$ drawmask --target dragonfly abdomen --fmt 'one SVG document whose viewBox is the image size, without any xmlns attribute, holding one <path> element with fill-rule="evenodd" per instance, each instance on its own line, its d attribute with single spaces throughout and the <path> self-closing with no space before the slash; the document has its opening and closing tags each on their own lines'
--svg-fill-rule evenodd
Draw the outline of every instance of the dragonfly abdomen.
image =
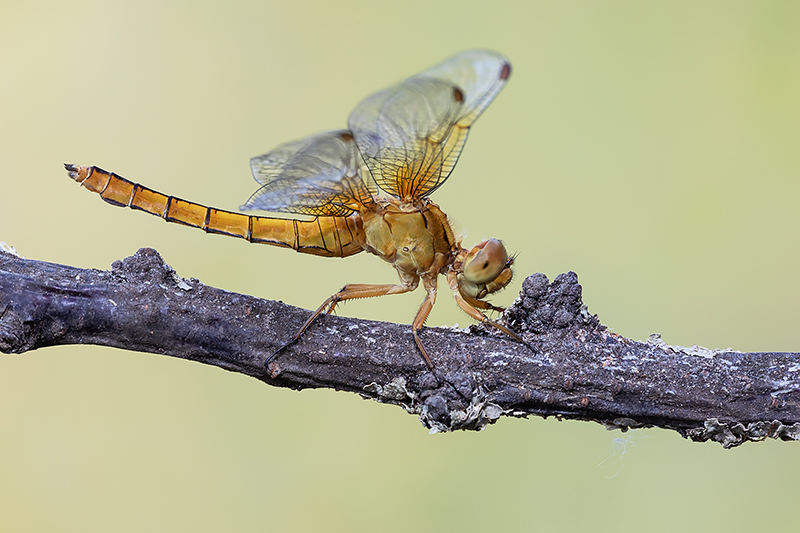
<svg viewBox="0 0 800 533">
<path fill-rule="evenodd" d="M 89 190 L 98 193 L 104 201 L 116 206 L 140 210 L 160 217 L 169 222 L 173 222 L 197 228 L 207 232 L 245 239 L 251 242 L 291 248 L 302 253 L 332 257 L 347 257 L 363 250 L 364 236 L 363 228 L 358 212 L 346 217 L 319 217 L 306 221 L 249 215 L 217 209 L 163 194 L 94 166 L 87 167 L 66 164 L 70 177 Z"/>
</svg>

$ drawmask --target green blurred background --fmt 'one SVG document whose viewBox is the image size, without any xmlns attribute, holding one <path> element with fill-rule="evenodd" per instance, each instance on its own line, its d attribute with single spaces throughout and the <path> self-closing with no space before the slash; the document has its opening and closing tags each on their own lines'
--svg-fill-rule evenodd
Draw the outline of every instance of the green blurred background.
<svg viewBox="0 0 800 533">
<path fill-rule="evenodd" d="M 510 83 L 477 123 L 453 177 L 433 197 L 467 235 L 466 244 L 497 235 L 519 254 L 515 283 L 493 301 L 510 304 L 526 274 L 577 271 L 589 309 L 616 332 L 639 340 L 659 331 L 668 343 L 754 351 L 800 351 L 798 253 L 800 230 L 800 4 L 796 2 L 432 2 L 428 1 L 250 2 L 72 2 L 0 1 L 0 237 L 28 258 L 101 269 L 145 246 L 156 248 L 180 274 L 214 286 L 312 308 L 346 282 L 382 283 L 396 280 L 394 270 L 367 254 L 342 260 L 324 259 L 205 234 L 106 204 L 68 179 L 61 163 L 98 165 L 166 193 L 233 210 L 255 189 L 247 160 L 285 141 L 344 126 L 350 110 L 365 96 L 466 48 L 487 47 L 506 53 L 514 65 Z M 484 432 L 428 435 L 418 421 L 400 410 L 332 391 L 291 392 L 210 367 L 153 355 L 77 345 L 0 358 L 0 531 L 497 531 L 754 530 L 797 503 L 798 445 L 771 441 L 725 451 L 719 445 L 691 443 L 667 431 L 609 432 L 592 423 L 504 419 Z M 345 315 L 409 323 L 423 295 L 419 293 L 350 303 L 340 309 Z M 428 325 L 469 324 L 444 291 Z"/>
</svg>

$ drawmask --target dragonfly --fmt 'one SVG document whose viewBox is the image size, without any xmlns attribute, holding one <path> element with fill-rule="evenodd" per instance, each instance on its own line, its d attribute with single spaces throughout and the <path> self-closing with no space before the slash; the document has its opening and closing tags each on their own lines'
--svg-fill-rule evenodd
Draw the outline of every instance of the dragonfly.
<svg viewBox="0 0 800 533">
<path fill-rule="evenodd" d="M 449 178 L 466 141 L 471 126 L 507 83 L 511 70 L 510 62 L 498 52 L 471 49 L 458 54 L 398 84 L 367 97 L 349 114 L 348 129 L 318 134 L 282 145 L 250 161 L 253 176 L 260 186 L 239 210 L 307 215 L 308 220 L 252 215 L 209 207 L 160 193 L 95 166 L 65 165 L 70 177 L 112 205 L 136 209 L 213 234 L 220 234 L 325 257 L 346 257 L 365 251 L 391 264 L 398 274 L 399 284 L 348 284 L 324 301 L 300 328 L 295 336 L 264 361 L 266 365 L 285 348 L 295 343 L 320 315 L 332 313 L 341 301 L 406 293 L 422 285 L 426 294 L 412 322 L 412 336 L 429 370 L 435 368 L 419 334 L 436 301 L 438 276 L 443 274 L 458 306 L 471 317 L 528 346 L 524 340 L 506 326 L 488 317 L 484 312 L 505 310 L 484 300 L 511 282 L 513 259 L 499 239 L 488 239 L 467 250 L 443 211 L 428 197 Z"/>
</svg>

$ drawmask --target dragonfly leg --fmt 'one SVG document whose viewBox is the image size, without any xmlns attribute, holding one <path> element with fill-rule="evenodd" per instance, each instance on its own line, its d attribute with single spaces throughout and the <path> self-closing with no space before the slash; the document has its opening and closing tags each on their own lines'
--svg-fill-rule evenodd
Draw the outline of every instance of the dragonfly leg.
<svg viewBox="0 0 800 533">
<path fill-rule="evenodd" d="M 475 299 L 462 295 L 465 301 L 472 306 L 476 308 L 495 311 L 501 313 L 505 311 L 505 308 L 492 305 L 491 303 L 481 300 Z"/>
<path fill-rule="evenodd" d="M 418 286 L 418 279 L 409 279 L 400 285 L 394 284 L 383 284 L 379 285 L 363 284 L 349 284 L 323 302 L 315 312 L 310 316 L 291 340 L 280 347 L 267 358 L 264 364 L 268 365 L 279 353 L 299 340 L 303 334 L 314 321 L 323 313 L 330 314 L 339 302 L 353 299 L 373 297 L 395 294 L 399 294 L 412 291 Z"/>
<path fill-rule="evenodd" d="M 426 286 L 426 296 L 416 315 L 412 325 L 412 331 L 415 342 L 421 353 L 429 369 L 433 370 L 434 366 L 427 352 L 422 343 L 418 333 L 424 324 L 431 311 L 436 299 L 436 285 Z"/>
<path fill-rule="evenodd" d="M 460 308 L 469 315 L 482 323 L 493 327 L 501 331 L 515 340 L 523 344 L 535 352 L 535 349 L 527 342 L 515 333 L 506 327 L 488 318 L 480 311 L 475 307 L 497 310 L 501 309 L 482 301 L 464 297 L 460 291 L 455 276 L 455 272 L 448 275 L 448 280 L 455 299 Z M 477 306 L 473 305 L 476 301 L 480 304 Z M 485 303 L 487 307 L 480 305 Z"/>
</svg>

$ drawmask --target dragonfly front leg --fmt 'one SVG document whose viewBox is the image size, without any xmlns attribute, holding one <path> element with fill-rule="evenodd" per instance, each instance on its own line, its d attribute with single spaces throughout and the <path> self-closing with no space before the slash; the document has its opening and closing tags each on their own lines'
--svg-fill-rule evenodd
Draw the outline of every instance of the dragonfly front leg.
<svg viewBox="0 0 800 533">
<path fill-rule="evenodd" d="M 480 300 L 465 297 L 461 292 L 458 285 L 456 272 L 450 272 L 447 277 L 450 288 L 459 307 L 472 317 L 484 324 L 489 325 L 501 331 L 512 338 L 528 347 L 530 349 L 535 352 L 535 349 L 527 342 L 515 333 L 506 327 L 490 319 L 475 307 L 474 303 L 484 304 L 487 306 L 479 305 L 478 306 L 486 309 L 501 310 L 503 308 L 498 308 Z"/>
<path fill-rule="evenodd" d="M 399 294 L 412 291 L 418 286 L 418 278 L 410 277 L 404 280 L 402 284 L 383 284 L 379 285 L 363 284 L 348 284 L 321 304 L 317 310 L 308 318 L 294 337 L 288 342 L 280 347 L 267 358 L 264 364 L 268 365 L 279 353 L 299 340 L 303 334 L 314 321 L 323 313 L 330 314 L 339 302 L 353 299 L 375 297 L 394 294 Z"/>
<path fill-rule="evenodd" d="M 492 305 L 491 303 L 481 300 L 475 299 L 461 295 L 467 303 L 476 308 L 495 311 L 501 313 L 505 312 L 505 308 Z"/>
</svg>

